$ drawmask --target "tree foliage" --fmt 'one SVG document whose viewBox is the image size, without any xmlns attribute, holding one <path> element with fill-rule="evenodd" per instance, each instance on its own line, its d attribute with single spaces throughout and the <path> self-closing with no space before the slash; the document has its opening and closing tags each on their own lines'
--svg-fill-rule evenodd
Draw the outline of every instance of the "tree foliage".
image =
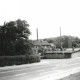
<svg viewBox="0 0 80 80">
<path fill-rule="evenodd" d="M 29 25 L 27 22 L 28 21 L 17 19 L 19 20 L 13 21 L 12 21 L 4 23 L 4 25 L 0 26 L 0 55 L 19 55 L 30 54 L 31 52 L 31 44 L 28 38 L 30 34 Z"/>
<path fill-rule="evenodd" d="M 61 42 L 63 47 L 64 48 L 70 48 L 74 46 L 75 47 L 80 47 L 79 43 L 80 45 L 80 39 L 78 37 L 68 36 L 63 36 L 59 37 L 51 38 L 43 39 L 49 42 L 50 43 L 51 43 L 55 44 L 57 48 L 60 48 L 61 46 Z"/>
</svg>

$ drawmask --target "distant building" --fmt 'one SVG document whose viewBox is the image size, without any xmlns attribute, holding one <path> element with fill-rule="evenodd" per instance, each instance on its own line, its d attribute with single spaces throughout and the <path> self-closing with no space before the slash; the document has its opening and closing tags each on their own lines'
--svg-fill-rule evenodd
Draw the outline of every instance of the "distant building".
<svg viewBox="0 0 80 80">
<path fill-rule="evenodd" d="M 36 40 L 34 41 L 33 42 L 33 46 L 34 44 L 33 51 L 35 53 L 42 53 L 42 54 L 48 51 L 53 51 L 54 50 L 54 46 L 56 45 L 52 44 L 51 44 L 46 41 L 42 40 Z"/>
</svg>

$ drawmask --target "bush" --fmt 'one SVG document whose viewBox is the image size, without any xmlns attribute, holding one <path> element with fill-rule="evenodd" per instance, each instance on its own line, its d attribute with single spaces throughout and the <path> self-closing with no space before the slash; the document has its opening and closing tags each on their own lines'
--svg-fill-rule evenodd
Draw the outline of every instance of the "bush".
<svg viewBox="0 0 80 80">
<path fill-rule="evenodd" d="M 37 62 L 40 62 L 40 56 L 38 55 L 29 55 L 31 56 L 25 55 L 19 55 L 17 56 L 0 56 L 0 67 L 6 66 L 17 65 L 25 64 Z"/>
<path fill-rule="evenodd" d="M 40 55 L 38 54 L 33 54 L 35 55 L 30 55 L 29 59 L 30 57 L 29 62 L 29 63 L 40 62 Z"/>
<path fill-rule="evenodd" d="M 20 55 L 22 56 L 1 56 L 0 59 L 0 66 L 8 66 L 15 65 L 26 64 L 30 61 L 28 61 L 28 56 Z"/>
</svg>

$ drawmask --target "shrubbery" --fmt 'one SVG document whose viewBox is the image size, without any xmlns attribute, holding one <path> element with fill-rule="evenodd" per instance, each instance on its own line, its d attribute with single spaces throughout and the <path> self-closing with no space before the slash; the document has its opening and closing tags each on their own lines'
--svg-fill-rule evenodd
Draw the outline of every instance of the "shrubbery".
<svg viewBox="0 0 80 80">
<path fill-rule="evenodd" d="M 39 62 L 40 60 L 40 56 L 38 54 L 34 55 L 32 49 L 33 44 L 32 43 L 29 39 L 29 36 L 31 33 L 29 29 L 29 23 L 28 25 L 27 21 L 18 19 L 19 20 L 7 22 L 4 22 L 4 25 L 0 26 L 0 66 L 4 66 L 17 65 L 31 63 L 35 62 Z"/>
<path fill-rule="evenodd" d="M 23 55 L 19 55 L 21 56 L 1 56 L 0 59 L 0 67 L 5 66 L 18 65 L 31 63 L 38 62 L 40 62 L 40 56 L 38 55 L 33 55 L 29 56 Z"/>
<path fill-rule="evenodd" d="M 29 62 L 32 63 L 36 62 L 40 62 L 40 55 L 38 54 L 32 54 L 34 55 L 30 55 L 30 59 Z"/>
</svg>

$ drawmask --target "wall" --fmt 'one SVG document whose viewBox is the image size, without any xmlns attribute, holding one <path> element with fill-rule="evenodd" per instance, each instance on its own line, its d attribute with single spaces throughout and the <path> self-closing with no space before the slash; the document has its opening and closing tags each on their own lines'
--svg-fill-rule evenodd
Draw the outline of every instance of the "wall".
<svg viewBox="0 0 80 80">
<path fill-rule="evenodd" d="M 64 54 L 66 53 L 45 53 L 44 55 L 46 59 L 62 59 L 67 58 L 71 58 L 71 54 L 69 53 Z"/>
</svg>

